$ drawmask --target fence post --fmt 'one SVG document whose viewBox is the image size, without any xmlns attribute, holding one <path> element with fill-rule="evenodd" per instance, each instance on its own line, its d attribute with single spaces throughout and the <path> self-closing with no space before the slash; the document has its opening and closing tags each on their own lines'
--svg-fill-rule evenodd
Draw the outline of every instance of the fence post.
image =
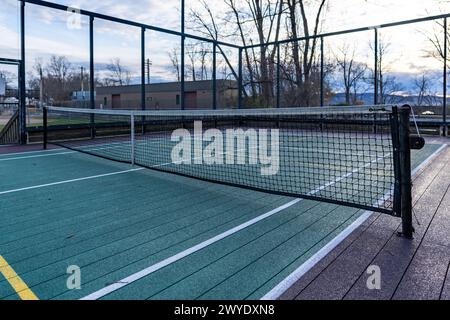
<svg viewBox="0 0 450 320">
<path fill-rule="evenodd" d="M 412 185 L 411 162 L 410 128 L 410 116 L 411 110 L 410 106 L 406 105 L 399 109 L 399 148 L 400 180 L 401 200 L 402 236 L 408 239 L 412 239 L 413 237 L 414 229 L 412 221 Z"/>
<path fill-rule="evenodd" d="M 212 85 L 213 91 L 213 109 L 216 110 L 217 108 L 217 46 L 216 42 L 213 42 L 213 73 L 213 81 Z"/>
<path fill-rule="evenodd" d="M 146 111 L 146 70 L 145 66 L 146 68 L 145 41 L 145 34 L 146 30 L 143 26 L 141 29 L 141 109 Z M 146 123 L 145 125 L 146 120 L 145 115 L 141 117 L 142 124 L 142 128 L 141 132 L 144 136 L 146 129 Z"/>
<path fill-rule="evenodd" d="M 94 75 L 95 70 L 94 63 L 94 17 L 90 15 L 89 32 L 90 54 L 90 102 L 91 106 L 90 107 L 91 109 L 95 109 L 95 85 L 94 80 L 95 82 Z M 95 129 L 95 115 L 91 114 L 90 122 L 91 124 L 91 139 L 95 138 L 96 134 Z"/>
<path fill-rule="evenodd" d="M 48 146 L 48 111 L 47 107 L 44 107 L 43 110 L 43 149 L 46 150 L 47 150 Z"/>
<path fill-rule="evenodd" d="M 181 39 L 181 66 L 180 70 L 181 74 L 181 86 L 180 99 L 181 109 L 185 111 L 185 0 L 181 0 L 181 34 L 182 32 Z"/>
<path fill-rule="evenodd" d="M 375 34 L 374 49 L 375 62 L 374 71 L 374 104 L 377 105 L 378 103 L 378 57 L 378 30 L 376 27 L 374 30 Z"/>
<path fill-rule="evenodd" d="M 135 115 L 132 111 L 130 118 L 130 123 L 131 129 L 130 127 L 131 138 L 131 142 L 130 140 L 131 146 L 131 157 L 130 161 L 132 166 L 136 165 L 135 164 L 136 156 L 136 148 L 135 129 Z"/>
<path fill-rule="evenodd" d="M 26 118 L 27 114 L 26 105 L 26 83 L 25 60 L 26 57 L 25 52 L 25 1 L 20 1 L 20 37 L 21 57 L 21 61 L 19 65 L 19 93 L 20 97 L 19 102 L 19 124 L 20 144 L 27 144 L 26 134 L 27 130 L 26 125 Z"/>
<path fill-rule="evenodd" d="M 145 50 L 145 34 L 146 30 L 143 26 L 141 29 L 141 108 L 142 110 L 146 110 L 146 78 L 145 63 L 146 65 L 145 57 L 146 59 Z"/>
<path fill-rule="evenodd" d="M 320 73 L 320 104 L 323 108 L 324 104 L 324 39 L 322 36 L 321 38 L 320 51 L 321 49 Z"/>
<path fill-rule="evenodd" d="M 242 80 L 243 74 L 243 65 L 242 60 L 243 48 L 239 48 L 239 53 L 238 74 L 239 72 L 238 77 L 238 109 L 242 109 L 242 98 L 243 82 L 243 78 Z"/>
<path fill-rule="evenodd" d="M 276 104 L 277 108 L 280 108 L 281 100 L 280 102 L 281 94 L 280 86 L 281 84 L 281 79 L 280 66 L 281 60 L 280 45 L 278 42 L 277 47 L 277 87 L 277 91 Z"/>
</svg>

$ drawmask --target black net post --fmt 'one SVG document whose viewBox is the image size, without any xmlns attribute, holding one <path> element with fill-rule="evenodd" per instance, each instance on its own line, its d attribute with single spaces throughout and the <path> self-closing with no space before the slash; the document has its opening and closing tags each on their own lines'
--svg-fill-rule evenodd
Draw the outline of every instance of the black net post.
<svg viewBox="0 0 450 320">
<path fill-rule="evenodd" d="M 412 219 L 412 185 L 411 162 L 410 128 L 410 116 L 411 110 L 410 106 L 406 105 L 399 109 L 399 147 L 400 145 L 399 154 L 401 195 L 401 207 L 402 229 L 401 235 L 408 239 L 412 239 L 413 237 L 414 229 Z"/>
<path fill-rule="evenodd" d="M 47 150 L 48 140 L 48 111 L 46 107 L 44 107 L 43 110 L 43 149 L 46 150 Z"/>
<path fill-rule="evenodd" d="M 399 129 L 399 107 L 395 106 L 392 113 L 391 118 L 391 133 L 392 137 L 393 157 L 393 165 L 395 181 L 394 186 L 394 190 L 393 194 L 394 198 L 393 205 L 394 203 L 394 212 L 397 217 L 401 217 L 401 192 L 400 169 L 400 152 Z"/>
</svg>

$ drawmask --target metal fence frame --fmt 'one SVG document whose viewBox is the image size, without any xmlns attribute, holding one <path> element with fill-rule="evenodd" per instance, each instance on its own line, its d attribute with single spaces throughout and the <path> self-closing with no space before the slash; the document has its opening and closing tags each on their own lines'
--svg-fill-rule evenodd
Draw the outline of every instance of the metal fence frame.
<svg viewBox="0 0 450 320">
<path fill-rule="evenodd" d="M 399 21 L 400 22 L 388 23 L 379 25 L 326 33 L 319 34 L 307 37 L 299 37 L 299 38 L 268 42 L 263 44 L 256 44 L 240 48 L 242 50 L 273 45 L 278 46 L 278 52 L 279 53 L 279 45 L 295 42 L 303 41 L 311 39 L 320 39 L 320 96 L 321 106 L 324 106 L 324 43 L 325 39 L 330 37 L 370 31 L 374 30 L 374 104 L 379 104 L 378 87 L 379 83 L 378 74 L 378 70 L 379 30 L 383 29 L 432 21 L 443 20 L 443 49 L 444 53 L 443 74 L 443 112 L 442 123 L 446 128 L 448 124 L 447 94 L 448 70 L 447 62 L 448 58 L 448 20 L 450 14 L 443 14 L 441 15 L 437 15 L 414 19 Z M 277 67 L 277 83 L 279 83 L 279 75 L 280 57 L 278 53 L 276 65 Z M 275 107 L 280 108 L 279 89 L 279 85 L 277 85 L 276 88 L 277 103 Z M 446 135 L 445 130 L 442 134 Z"/>
<path fill-rule="evenodd" d="M 238 101 L 237 108 L 243 108 L 243 65 L 242 56 L 244 50 L 264 46 L 274 45 L 278 47 L 276 75 L 277 75 L 276 98 L 276 107 L 280 108 L 280 45 L 310 39 L 320 39 L 320 105 L 324 106 L 324 42 L 327 37 L 361 32 L 374 31 L 374 57 L 375 63 L 374 68 L 375 72 L 374 87 L 374 103 L 378 105 L 378 81 L 377 77 L 378 45 L 378 31 L 385 28 L 414 24 L 421 22 L 443 20 L 444 32 L 444 60 L 443 73 L 444 77 L 443 92 L 443 110 L 442 125 L 447 128 L 447 74 L 448 70 L 447 63 L 447 37 L 448 33 L 447 25 L 450 14 L 446 14 L 426 17 L 373 26 L 319 34 L 308 37 L 300 37 L 296 39 L 288 39 L 247 46 L 242 46 L 212 39 L 202 37 L 187 33 L 185 29 L 185 0 L 181 0 L 181 31 L 176 31 L 102 14 L 84 10 L 78 10 L 81 15 L 89 17 L 89 44 L 90 56 L 89 60 L 90 78 L 90 106 L 95 109 L 95 89 L 94 76 L 95 72 L 94 49 L 94 31 L 96 19 L 132 26 L 140 29 L 141 35 L 141 99 L 142 109 L 146 110 L 145 87 L 145 63 L 146 59 L 145 52 L 145 31 L 150 30 L 180 37 L 181 57 L 180 67 L 181 71 L 180 91 L 181 97 L 180 101 L 181 109 L 185 110 L 185 39 L 191 39 L 211 43 L 213 47 L 213 68 L 212 75 L 213 87 L 212 108 L 217 109 L 217 95 L 216 91 L 217 71 L 217 52 L 222 46 L 237 49 L 239 54 L 238 65 Z M 73 9 L 68 6 L 37 0 L 18 0 L 20 4 L 20 61 L 19 76 L 21 139 L 21 143 L 26 144 L 26 137 L 25 74 L 25 55 L 26 51 L 25 34 L 25 8 L 26 4 L 39 6 L 67 12 Z"/>
</svg>

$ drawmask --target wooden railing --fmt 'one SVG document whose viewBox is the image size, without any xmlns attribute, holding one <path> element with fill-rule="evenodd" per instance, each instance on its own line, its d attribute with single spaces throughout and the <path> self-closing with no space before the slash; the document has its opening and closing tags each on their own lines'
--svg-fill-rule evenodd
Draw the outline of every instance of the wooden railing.
<svg viewBox="0 0 450 320">
<path fill-rule="evenodd" d="M 11 118 L 5 126 L 0 132 L 0 145 L 3 144 L 12 144 L 19 143 L 19 112 L 20 111 L 16 110 Z"/>
</svg>

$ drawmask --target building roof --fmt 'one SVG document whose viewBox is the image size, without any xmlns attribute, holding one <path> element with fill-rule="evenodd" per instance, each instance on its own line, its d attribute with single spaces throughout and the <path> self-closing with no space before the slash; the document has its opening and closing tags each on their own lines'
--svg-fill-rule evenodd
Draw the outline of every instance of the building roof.
<svg viewBox="0 0 450 320">
<path fill-rule="evenodd" d="M 98 95 L 107 94 L 140 93 L 141 87 L 140 83 L 137 85 L 117 86 L 101 87 L 97 87 L 96 91 Z M 181 82 L 170 82 L 168 83 L 164 83 L 146 84 L 146 92 L 150 93 L 173 92 L 180 91 L 181 87 Z M 212 80 L 206 80 L 202 81 L 185 81 L 185 92 L 194 91 L 202 91 L 200 90 L 210 91 L 212 90 L 213 82 Z M 227 80 L 218 80 L 216 81 L 218 89 L 224 86 L 230 89 L 237 89 L 237 81 Z"/>
</svg>

